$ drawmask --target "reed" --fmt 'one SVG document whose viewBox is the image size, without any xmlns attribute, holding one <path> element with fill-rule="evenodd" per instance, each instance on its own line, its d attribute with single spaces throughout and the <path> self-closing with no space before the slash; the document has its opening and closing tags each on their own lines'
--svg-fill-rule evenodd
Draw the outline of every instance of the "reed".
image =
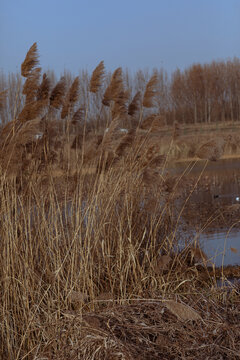
<svg viewBox="0 0 240 360">
<path fill-rule="evenodd" d="M 66 88 L 66 81 L 64 77 L 62 77 L 52 90 L 51 94 L 50 95 L 50 104 L 53 108 L 58 109 L 60 109 L 61 108 L 63 104 L 63 100 L 65 96 Z"/>
<path fill-rule="evenodd" d="M 103 105 L 108 106 L 110 106 L 110 102 L 116 99 L 116 95 L 118 95 L 120 89 L 121 92 L 123 86 L 122 73 L 122 68 L 118 67 L 113 73 L 111 78 L 110 83 L 106 89 L 104 93 L 102 101 Z"/>
<path fill-rule="evenodd" d="M 0 110 L 2 110 L 5 106 L 5 102 L 7 98 L 7 90 L 3 90 L 5 91 L 1 91 L 0 94 Z"/>
<path fill-rule="evenodd" d="M 97 93 L 102 83 L 103 78 L 105 73 L 105 68 L 104 63 L 102 60 L 93 72 L 92 75 L 90 82 L 90 89 L 89 91 L 93 93 Z"/>
<path fill-rule="evenodd" d="M 103 104 L 111 107 L 112 117 L 107 130 L 104 126 L 96 129 L 88 117 L 79 97 L 79 80 L 77 76 L 66 93 L 66 79 L 62 78 L 53 88 L 47 76 L 39 77 L 37 48 L 35 43 L 28 53 L 22 67 L 22 74 L 29 79 L 38 73 L 31 101 L 27 98 L 19 116 L 0 129 L 0 187 L 1 191 L 0 214 L 0 284 L 0 319 L 0 354 L 3 359 L 62 359 L 69 357 L 87 359 L 120 358 L 144 358 L 159 359 L 163 357 L 174 358 L 180 354 L 184 359 L 190 354 L 196 358 L 200 347 L 204 358 L 211 357 L 211 344 L 217 344 L 219 353 L 223 359 L 227 352 L 236 355 L 238 350 L 239 324 L 230 318 L 229 307 L 238 314 L 236 297 L 240 295 L 237 287 L 226 302 L 226 308 L 218 299 L 213 286 L 216 280 L 213 270 L 207 268 L 207 260 L 202 250 L 190 239 L 181 253 L 177 250 L 180 237 L 181 215 L 200 178 L 189 188 L 186 183 L 187 195 L 183 191 L 184 176 L 173 176 L 168 173 L 168 153 L 161 147 L 159 134 L 150 130 L 154 127 L 162 130 L 162 119 L 157 115 L 141 123 L 144 130 L 132 122 L 133 117 L 141 116 L 140 106 L 151 107 L 155 96 L 156 76 L 152 77 L 146 86 L 142 104 L 140 92 L 136 94 L 128 107 L 129 95 L 124 86 L 121 68 L 116 69 L 103 96 Z M 93 72 L 88 91 L 100 97 L 104 65 L 102 61 Z M 127 131 L 122 132 L 121 123 L 123 119 L 130 125 Z M 227 315 L 231 326 L 221 329 Z M 196 349 L 189 348 L 193 336 L 196 341 Z M 207 346 L 203 331 L 211 337 Z M 63 126 L 66 116 L 69 123 L 68 129 Z M 26 84 L 24 91 L 27 95 L 31 86 Z M 182 344 L 182 336 L 186 339 L 187 349 Z M 221 346 L 221 335 L 226 343 Z M 173 343 L 173 337 L 181 340 Z M 168 348 L 163 346 L 167 340 Z"/>
<path fill-rule="evenodd" d="M 131 116 L 137 115 L 135 114 L 140 110 L 141 98 L 141 93 L 139 90 L 134 96 L 131 102 L 128 107 L 128 114 Z"/>
<path fill-rule="evenodd" d="M 154 105 L 154 98 L 156 95 L 157 91 L 156 89 L 158 81 L 158 77 L 156 73 L 152 75 L 146 86 L 145 91 L 143 97 L 143 101 L 142 103 L 144 107 L 149 108 L 153 107 Z"/>
<path fill-rule="evenodd" d="M 42 77 L 42 81 L 37 90 L 37 92 L 36 96 L 37 100 L 45 100 L 49 98 L 50 90 L 51 86 L 51 82 L 46 73 L 44 73 Z"/>
<path fill-rule="evenodd" d="M 39 59 L 37 47 L 37 43 L 35 42 L 30 48 L 26 55 L 24 62 L 21 65 L 21 74 L 22 76 L 27 78 L 31 73 L 35 66 L 39 63 Z"/>
<path fill-rule="evenodd" d="M 76 77 L 70 87 L 67 94 L 62 108 L 61 117 L 63 119 L 68 115 L 70 111 L 72 111 L 74 104 L 77 102 L 79 94 L 79 77 Z"/>
</svg>

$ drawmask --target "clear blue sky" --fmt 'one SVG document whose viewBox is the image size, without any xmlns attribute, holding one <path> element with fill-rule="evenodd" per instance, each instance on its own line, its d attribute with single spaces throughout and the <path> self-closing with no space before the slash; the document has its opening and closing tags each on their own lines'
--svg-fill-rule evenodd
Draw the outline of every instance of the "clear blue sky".
<svg viewBox="0 0 240 360">
<path fill-rule="evenodd" d="M 0 0 L 0 70 L 14 72 L 19 69 L 29 47 L 36 41 L 38 45 L 41 66 L 45 69 L 53 69 L 59 74 L 65 69 L 70 70 L 73 74 L 82 69 L 92 70 L 103 59 L 107 69 L 112 70 L 118 66 L 127 67 L 133 71 L 146 68 L 150 69 L 162 67 L 171 72 L 177 67 L 184 68 L 195 62 L 208 62 L 240 56 L 240 0 L 89 0 Z"/>
</svg>

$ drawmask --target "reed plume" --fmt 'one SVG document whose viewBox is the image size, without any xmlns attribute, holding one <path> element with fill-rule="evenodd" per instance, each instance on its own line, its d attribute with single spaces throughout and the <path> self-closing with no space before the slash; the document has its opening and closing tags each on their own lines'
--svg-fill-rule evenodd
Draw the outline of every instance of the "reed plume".
<svg viewBox="0 0 240 360">
<path fill-rule="evenodd" d="M 105 68 L 104 63 L 102 60 L 97 67 L 95 69 L 92 74 L 90 82 L 90 92 L 95 93 L 98 91 L 101 85 L 102 81 L 103 78 L 105 73 Z"/>
<path fill-rule="evenodd" d="M 38 63 L 38 58 L 37 43 L 35 42 L 31 47 L 27 53 L 24 61 L 21 65 L 21 75 L 24 77 L 28 77 L 31 72 L 33 69 Z"/>
<path fill-rule="evenodd" d="M 25 105 L 18 117 L 18 120 L 22 122 L 26 122 L 27 121 L 32 120 L 38 117 L 41 117 L 43 113 L 48 105 L 48 101 L 46 100 L 40 100 L 38 101 L 34 101 Z"/>
<path fill-rule="evenodd" d="M 1 129 L 0 134 L 0 149 L 2 150 L 7 146 L 11 144 L 11 146 L 16 145 L 25 145 L 29 142 L 33 141 L 35 139 L 35 135 L 39 132 L 41 119 L 37 118 L 30 122 L 23 123 L 17 120 L 12 120 L 14 121 L 9 122 Z"/>
<path fill-rule="evenodd" d="M 127 114 L 127 106 L 126 104 L 129 96 L 129 92 L 123 89 L 121 89 L 121 91 L 119 87 L 119 93 L 116 93 L 115 95 L 115 99 L 114 104 L 112 110 L 112 117 L 113 119 L 119 116 L 119 117 L 123 116 Z"/>
<path fill-rule="evenodd" d="M 27 96 L 26 97 L 25 100 L 25 104 L 31 103 L 32 102 L 36 99 L 37 91 L 39 87 L 39 83 L 41 74 L 41 68 L 39 67 L 34 69 L 28 74 L 28 76 L 24 84 L 22 93 Z"/>
<path fill-rule="evenodd" d="M 45 100 L 49 98 L 49 95 L 51 83 L 49 78 L 48 77 L 46 73 L 44 73 L 42 79 L 42 81 L 37 90 L 37 100 Z"/>
<path fill-rule="evenodd" d="M 124 153 L 126 149 L 132 145 L 135 139 L 136 133 L 136 129 L 134 128 L 127 133 L 129 134 L 124 135 L 117 147 L 115 152 L 118 157 L 121 157 Z"/>
<path fill-rule="evenodd" d="M 77 76 L 74 80 L 69 90 L 68 96 L 68 100 L 71 105 L 72 105 L 78 100 L 79 92 L 79 77 Z"/>
<path fill-rule="evenodd" d="M 102 104 L 106 106 L 110 106 L 110 102 L 116 98 L 116 94 L 118 94 L 120 89 L 124 88 L 123 87 L 122 72 L 122 68 L 120 67 L 116 69 L 112 75 L 110 83 L 105 92 L 103 97 Z"/>
<path fill-rule="evenodd" d="M 84 116 L 85 112 L 83 107 L 80 107 L 74 112 L 71 122 L 74 126 L 75 125 L 79 124 L 84 118 Z"/>
<path fill-rule="evenodd" d="M 66 89 L 66 81 L 64 77 L 63 76 L 55 86 L 52 91 L 50 97 L 50 104 L 53 108 L 58 109 L 63 105 L 63 100 L 65 95 Z"/>
<path fill-rule="evenodd" d="M 158 80 L 158 77 L 156 72 L 150 79 L 147 84 L 146 87 L 143 97 L 143 106 L 147 108 L 150 108 L 154 106 L 154 97 L 156 94 L 156 88 Z"/>
<path fill-rule="evenodd" d="M 16 176 L 21 170 L 23 166 L 23 161 L 25 150 L 26 145 L 36 140 L 36 135 L 39 131 L 40 121 L 40 117 L 29 122 L 23 123 L 19 121 L 15 120 L 10 122 L 1 130 L 0 135 L 1 140 L 0 143 L 0 164 L 4 172 Z"/>
<path fill-rule="evenodd" d="M 133 98 L 131 102 L 128 107 L 128 113 L 130 116 L 134 116 L 140 109 L 141 97 L 141 93 L 142 92 L 138 91 Z"/>
<path fill-rule="evenodd" d="M 77 101 L 79 94 L 79 77 L 76 77 L 71 85 L 62 108 L 61 117 L 63 119 L 67 116 L 69 112 L 73 107 L 74 103 Z"/>
<path fill-rule="evenodd" d="M 41 120 L 40 118 L 37 118 L 29 122 L 24 123 L 20 128 L 19 126 L 18 132 L 15 133 L 15 140 L 18 145 L 25 145 L 30 142 L 34 141 L 35 139 L 36 134 L 39 132 L 40 128 L 40 124 Z"/>
<path fill-rule="evenodd" d="M 6 97 L 7 99 L 8 90 L 3 90 L 5 91 L 1 91 L 0 94 L 0 110 L 1 110 L 5 107 Z"/>
</svg>

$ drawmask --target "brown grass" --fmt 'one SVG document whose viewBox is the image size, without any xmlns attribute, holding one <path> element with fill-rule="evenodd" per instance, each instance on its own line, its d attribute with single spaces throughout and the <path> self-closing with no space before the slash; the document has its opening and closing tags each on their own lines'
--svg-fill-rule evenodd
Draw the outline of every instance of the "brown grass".
<svg viewBox="0 0 240 360">
<path fill-rule="evenodd" d="M 60 109 L 63 104 L 63 100 L 65 95 L 66 89 L 66 82 L 64 77 L 62 77 L 53 89 L 50 95 L 50 104 L 53 108 Z"/>
<path fill-rule="evenodd" d="M 140 106 L 152 107 L 155 94 L 156 79 L 154 75 L 146 86 L 143 104 L 140 104 L 140 95 L 136 95 L 131 108 L 127 108 L 127 96 L 122 77 L 122 71 L 119 67 L 113 74 L 109 85 L 103 96 L 103 104 L 111 107 L 113 120 L 107 118 L 108 130 L 90 121 L 89 111 L 79 104 L 79 77 L 75 78 L 67 91 L 66 81 L 63 77 L 50 92 L 51 84 L 45 75 L 34 89 L 34 97 L 30 103 L 26 100 L 22 112 L 0 130 L 0 185 L 1 193 L 0 216 L 0 284 L 0 354 L 3 359 L 64 359 L 68 357 L 75 359 L 119 359 L 224 358 L 235 359 L 239 353 L 239 287 L 218 291 L 215 278 L 224 272 L 207 266 L 207 260 L 196 242 L 186 240 L 186 247 L 180 252 L 177 246 L 182 233 L 177 230 L 181 223 L 181 215 L 199 179 L 189 186 L 184 175 L 172 176 L 167 171 L 169 158 L 176 158 L 173 150 L 180 146 L 181 134 L 174 136 L 172 127 L 166 144 L 161 143 L 163 136 L 158 136 L 165 128 L 158 114 L 152 119 L 140 122 L 146 129 L 141 129 L 130 118 L 137 115 Z M 35 43 L 28 53 L 22 67 L 22 72 L 29 80 L 37 63 L 37 48 Z M 102 81 L 103 62 L 93 74 L 89 92 L 97 92 Z M 120 130 L 123 119 L 129 126 L 126 134 Z M 153 131 L 153 124 L 159 128 Z M 181 205 L 180 213 L 176 203 Z"/>
<path fill-rule="evenodd" d="M 141 98 L 141 93 L 139 90 L 134 96 L 131 102 L 128 107 L 128 114 L 131 116 L 137 115 L 135 114 L 140 110 Z"/>
<path fill-rule="evenodd" d="M 5 107 L 5 103 L 7 96 L 7 92 L 8 94 L 7 90 L 3 90 L 5 91 L 1 91 L 0 94 L 0 110 L 4 108 Z"/>
<path fill-rule="evenodd" d="M 39 55 L 38 57 L 37 43 L 35 42 L 31 47 L 27 53 L 24 61 L 21 65 L 21 75 L 24 77 L 28 77 L 36 65 L 38 64 L 39 60 L 38 61 Z"/>
<path fill-rule="evenodd" d="M 156 94 L 156 89 L 157 83 L 158 77 L 157 79 L 157 74 L 153 74 L 146 86 L 145 91 L 143 97 L 143 101 L 142 103 L 144 107 L 149 108 L 153 107 L 154 105 L 154 98 Z"/>
<path fill-rule="evenodd" d="M 27 104 L 33 102 L 36 98 L 37 92 L 40 84 L 39 84 L 41 73 L 41 68 L 39 67 L 31 71 L 31 72 L 28 76 L 23 87 L 23 89 L 22 93 L 25 95 L 26 95 L 25 103 Z"/>
<path fill-rule="evenodd" d="M 102 101 L 103 105 L 108 106 L 110 106 L 110 102 L 116 99 L 116 95 L 117 97 L 119 93 L 119 91 L 121 91 L 123 87 L 122 72 L 122 68 L 119 67 L 113 72 L 110 83 L 106 89 L 104 93 Z"/>
<path fill-rule="evenodd" d="M 37 90 L 37 94 L 36 96 L 37 100 L 45 100 L 49 98 L 49 94 L 51 86 L 51 82 L 46 73 L 44 73 L 42 77 L 42 81 Z"/>
<path fill-rule="evenodd" d="M 64 119 L 69 113 L 73 108 L 74 104 L 77 102 L 79 94 L 79 77 L 76 77 L 70 87 L 65 100 L 63 106 L 61 114 L 61 118 Z"/>
<path fill-rule="evenodd" d="M 102 83 L 103 78 L 105 73 L 105 68 L 104 63 L 102 60 L 93 72 L 92 75 L 90 82 L 90 92 L 95 93 L 98 91 Z"/>
</svg>

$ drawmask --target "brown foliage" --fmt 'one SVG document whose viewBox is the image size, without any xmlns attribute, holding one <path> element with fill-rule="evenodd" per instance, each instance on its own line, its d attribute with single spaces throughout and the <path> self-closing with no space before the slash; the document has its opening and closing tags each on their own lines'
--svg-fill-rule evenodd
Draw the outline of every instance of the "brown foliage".
<svg viewBox="0 0 240 360">
<path fill-rule="evenodd" d="M 239 312 L 239 307 L 237 303 L 230 307 L 231 301 L 227 299 L 226 304 L 201 294 L 194 296 L 187 294 L 184 303 L 170 299 L 166 300 L 159 299 L 139 300 L 129 304 L 117 305 L 111 305 L 114 293 L 110 300 L 102 301 L 101 311 L 92 312 L 81 315 L 64 313 L 58 324 L 51 326 L 51 338 L 48 344 L 43 347 L 40 354 L 41 359 L 46 356 L 61 360 L 66 359 L 71 352 L 73 358 L 92 359 L 106 359 L 117 360 L 122 359 L 137 360 L 144 359 L 148 360 L 171 359 L 225 359 L 233 360 L 238 359 L 240 347 L 238 339 L 240 331 L 238 322 Z M 57 336 L 59 330 L 69 336 Z M 109 307 L 103 308 L 106 303 Z M 71 342 L 68 340 L 71 335 Z"/>
<path fill-rule="evenodd" d="M 5 91 L 1 91 L 0 94 L 0 110 L 4 108 L 5 107 L 6 97 L 7 99 L 8 90 L 3 90 Z"/>
<path fill-rule="evenodd" d="M 37 91 L 39 87 L 39 83 L 41 74 L 41 68 L 39 67 L 34 69 L 29 73 L 24 85 L 22 93 L 25 95 L 26 95 L 25 104 L 31 103 L 32 102 L 36 99 Z"/>
<path fill-rule="evenodd" d="M 84 118 L 84 116 L 85 112 L 83 107 L 79 107 L 74 113 L 72 117 L 71 123 L 74 125 L 76 125 L 80 123 Z"/>
<path fill-rule="evenodd" d="M 119 116 L 120 117 L 126 115 L 127 115 L 127 105 L 126 105 L 129 95 L 128 91 L 123 90 L 125 89 L 120 90 L 120 88 L 118 93 L 116 93 L 115 98 L 114 104 L 112 110 L 112 117 L 113 119 Z"/>
<path fill-rule="evenodd" d="M 139 110 L 141 101 L 141 93 L 142 92 L 138 91 L 133 98 L 131 102 L 128 107 L 128 113 L 130 116 L 134 116 Z"/>
<path fill-rule="evenodd" d="M 21 75 L 24 77 L 28 77 L 31 72 L 33 69 L 38 63 L 38 56 L 37 47 L 37 43 L 35 42 L 28 51 L 24 61 L 21 66 Z"/>
<path fill-rule="evenodd" d="M 79 93 L 79 77 L 76 77 L 71 85 L 65 100 L 63 106 L 61 114 L 61 118 L 64 119 L 72 109 L 75 103 L 78 99 Z"/>
<path fill-rule="evenodd" d="M 106 152 L 104 151 L 108 151 L 110 152 L 113 150 L 114 144 L 113 140 L 117 129 L 119 125 L 119 118 L 116 118 L 112 120 L 109 126 L 108 131 L 104 133 L 103 139 L 101 145 L 101 151 Z"/>
<path fill-rule="evenodd" d="M 141 129 L 149 130 L 154 132 L 155 131 L 161 130 L 161 129 L 165 124 L 163 119 L 161 115 L 155 114 L 151 114 L 143 120 L 140 126 Z"/>
<path fill-rule="evenodd" d="M 49 78 L 48 77 L 46 73 L 44 73 L 42 79 L 42 81 L 37 90 L 37 100 L 44 100 L 48 99 L 50 90 L 51 83 Z"/>
<path fill-rule="evenodd" d="M 64 77 L 63 76 L 55 86 L 52 91 L 50 97 L 50 104 L 53 108 L 60 109 L 60 108 L 63 104 L 63 100 L 65 95 L 66 89 L 66 81 Z"/>
<path fill-rule="evenodd" d="M 117 147 L 115 153 L 116 151 L 117 156 L 121 157 L 124 153 L 126 149 L 132 145 L 135 139 L 136 134 L 136 130 L 135 129 L 131 129 L 128 133 L 129 134 L 124 135 L 119 144 Z"/>
<path fill-rule="evenodd" d="M 196 150 L 196 155 L 201 159 L 211 160 L 212 161 L 216 161 L 222 157 L 224 150 L 225 140 L 222 138 L 216 138 L 218 139 L 213 139 L 201 145 L 197 151 Z"/>
<path fill-rule="evenodd" d="M 117 94 L 123 89 L 122 72 L 122 68 L 120 67 L 116 69 L 112 75 L 111 80 L 109 85 L 105 91 L 102 102 L 104 106 L 110 106 L 110 101 L 115 100 Z"/>
<path fill-rule="evenodd" d="M 25 146 L 29 143 L 35 140 L 35 135 L 39 132 L 40 126 L 40 117 L 31 121 L 23 123 L 19 121 L 12 121 L 6 124 L 0 133 L 0 139 L 1 137 L 0 146 L 0 164 L 3 171 L 12 174 L 20 174 L 17 172 L 21 171 L 23 165 L 22 158 L 25 151 Z"/>
<path fill-rule="evenodd" d="M 143 97 L 143 106 L 147 108 L 150 108 L 154 106 L 154 97 L 156 94 L 156 88 L 158 80 L 158 76 L 156 72 L 150 79 L 147 84 L 145 90 Z"/>
<path fill-rule="evenodd" d="M 101 85 L 102 80 L 104 76 L 105 70 L 104 63 L 102 60 L 93 72 L 92 75 L 90 82 L 90 92 L 95 93 L 98 91 Z"/>
<path fill-rule="evenodd" d="M 24 122 L 35 119 L 36 118 L 42 116 L 42 115 L 44 111 L 47 107 L 48 105 L 48 101 L 46 100 L 41 100 L 37 101 L 34 101 L 25 105 L 18 117 L 18 120 L 22 122 Z"/>
</svg>

